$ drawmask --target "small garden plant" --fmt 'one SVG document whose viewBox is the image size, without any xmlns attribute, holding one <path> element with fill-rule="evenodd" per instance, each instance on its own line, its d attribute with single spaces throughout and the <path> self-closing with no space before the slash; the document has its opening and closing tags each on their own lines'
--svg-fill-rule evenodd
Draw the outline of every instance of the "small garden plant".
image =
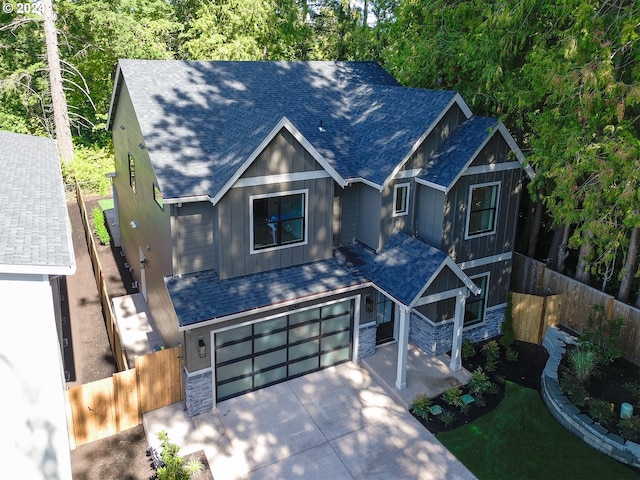
<svg viewBox="0 0 640 480">
<path fill-rule="evenodd" d="M 426 394 L 423 393 L 416 395 L 411 406 L 411 410 L 413 414 L 427 421 L 429 418 L 430 409 L 432 405 L 432 401 Z"/>
<path fill-rule="evenodd" d="M 204 467 L 200 461 L 193 460 L 186 464 L 183 457 L 179 455 L 179 447 L 170 441 L 167 433 L 163 430 L 158 434 L 158 438 L 161 442 L 162 449 L 161 454 L 162 459 L 165 465 L 157 468 L 156 473 L 157 480 L 190 480 L 192 476 L 202 471 Z"/>
<path fill-rule="evenodd" d="M 497 367 L 497 363 L 500 357 L 500 346 L 496 340 L 491 340 L 484 344 L 482 348 L 482 352 L 485 358 L 485 370 L 489 372 L 495 371 Z"/>
</svg>

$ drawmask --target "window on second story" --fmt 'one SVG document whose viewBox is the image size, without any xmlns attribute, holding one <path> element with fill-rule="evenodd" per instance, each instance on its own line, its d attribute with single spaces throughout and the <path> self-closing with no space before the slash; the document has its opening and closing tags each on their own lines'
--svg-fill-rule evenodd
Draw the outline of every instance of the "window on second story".
<svg viewBox="0 0 640 480">
<path fill-rule="evenodd" d="M 128 157 L 129 169 L 129 179 L 131 188 L 134 193 L 136 192 L 136 182 L 135 165 L 135 161 L 133 157 L 134 156 L 129 155 Z"/>
<path fill-rule="evenodd" d="M 158 206 L 163 210 L 164 210 L 163 196 L 161 191 L 158 186 L 154 183 L 153 185 L 153 189 L 154 199 Z"/>
<path fill-rule="evenodd" d="M 472 295 L 467 298 L 465 307 L 464 322 L 465 327 L 479 323 L 483 321 L 484 314 L 487 295 L 487 290 L 489 275 L 485 274 L 472 279 L 477 286 L 481 288 L 481 292 L 475 296 Z"/>
<path fill-rule="evenodd" d="M 273 194 L 250 196 L 251 208 L 250 222 L 251 230 L 251 254 L 259 251 L 283 248 L 307 242 L 307 198 L 308 190 L 292 191 Z"/>
<path fill-rule="evenodd" d="M 499 192 L 499 183 L 494 183 L 471 186 L 467 219 L 467 237 L 490 234 L 495 231 L 497 216 L 497 211 Z"/>
<path fill-rule="evenodd" d="M 393 216 L 400 216 L 408 214 L 409 206 L 409 197 L 410 183 L 404 183 L 402 184 L 398 184 L 394 186 L 393 206 L 394 204 Z"/>
</svg>

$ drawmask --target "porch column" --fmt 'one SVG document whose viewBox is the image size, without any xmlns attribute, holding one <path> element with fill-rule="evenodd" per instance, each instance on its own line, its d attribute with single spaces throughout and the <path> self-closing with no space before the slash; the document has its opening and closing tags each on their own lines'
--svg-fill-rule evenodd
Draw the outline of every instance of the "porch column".
<svg viewBox="0 0 640 480">
<path fill-rule="evenodd" d="M 409 308 L 403 305 L 399 305 L 399 319 L 398 342 L 397 374 L 397 377 L 395 385 L 398 390 L 403 390 L 407 388 L 406 377 L 407 358 L 408 350 L 409 328 Z"/>
<path fill-rule="evenodd" d="M 453 333 L 452 342 L 450 367 L 452 371 L 459 371 L 462 367 L 461 358 L 462 336 L 464 321 L 464 316 L 466 300 L 466 295 L 461 293 L 456 294 L 455 312 L 455 316 Z"/>
</svg>

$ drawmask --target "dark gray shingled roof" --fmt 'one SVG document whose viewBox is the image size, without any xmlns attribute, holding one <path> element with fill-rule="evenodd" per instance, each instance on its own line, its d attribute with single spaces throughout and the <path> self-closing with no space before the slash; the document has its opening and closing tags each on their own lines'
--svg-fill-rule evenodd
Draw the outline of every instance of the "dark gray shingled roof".
<svg viewBox="0 0 640 480">
<path fill-rule="evenodd" d="M 472 116 L 458 127 L 446 141 L 441 145 L 436 153 L 423 168 L 418 178 L 446 188 L 450 187 L 458 175 L 465 167 L 467 163 L 489 136 L 493 134 L 494 129 L 498 126 L 498 119 L 486 117 Z"/>
<path fill-rule="evenodd" d="M 416 238 L 401 232 L 396 232 L 391 236 L 378 254 L 357 242 L 341 248 L 337 252 L 344 264 L 348 266 L 362 278 L 372 282 L 385 292 L 405 305 L 409 306 L 437 271 L 441 268 L 442 264 L 447 258 L 446 254 Z"/>
<path fill-rule="evenodd" d="M 352 286 L 357 286 L 362 282 L 345 267 L 332 259 L 317 262 L 223 280 L 219 279 L 217 271 L 212 270 L 179 276 L 168 277 L 165 282 L 181 327 L 242 312 L 249 312 L 255 309 L 294 300 L 303 299 L 312 295 L 323 294 Z"/>
<path fill-rule="evenodd" d="M 400 302 L 409 306 L 446 260 L 446 254 L 413 237 L 399 231 L 391 236 L 378 255 L 358 242 L 335 250 L 334 258 L 312 263 L 228 279 L 220 280 L 217 271 L 213 270 L 165 278 L 165 282 L 181 327 L 193 325 L 200 322 L 240 313 L 249 313 L 253 310 L 293 300 L 301 300 L 312 295 L 330 294 L 340 289 L 373 283 Z"/>
<path fill-rule="evenodd" d="M 203 195 L 215 196 L 284 115 L 343 178 L 362 178 L 381 185 L 394 169 L 410 152 L 420 138 L 456 96 L 456 92 L 406 88 L 401 86 L 375 62 L 297 62 L 120 60 L 119 69 L 128 89 L 160 186 L 166 199 Z M 113 122 L 113 104 L 109 122 Z M 325 131 L 319 129 L 321 121 Z"/>
<path fill-rule="evenodd" d="M 56 143 L 51 139 L 0 131 L 0 157 L 3 169 L 3 178 L 0 190 L 0 203 L 3 207 L 0 212 L 0 272 L 56 274 L 72 274 L 75 264 L 69 227 L 69 220 Z"/>
</svg>

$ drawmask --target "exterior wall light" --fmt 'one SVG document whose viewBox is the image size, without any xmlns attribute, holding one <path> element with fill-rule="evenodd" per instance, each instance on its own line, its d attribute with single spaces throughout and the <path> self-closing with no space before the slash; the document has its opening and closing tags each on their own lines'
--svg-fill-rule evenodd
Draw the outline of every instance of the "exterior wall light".
<svg viewBox="0 0 640 480">
<path fill-rule="evenodd" d="M 130 222 L 130 226 L 133 230 L 134 229 L 138 228 L 138 224 L 133 220 Z"/>
<path fill-rule="evenodd" d="M 206 345 L 203 338 L 201 336 L 198 340 L 198 347 L 199 357 L 202 358 L 206 357 Z"/>
</svg>

